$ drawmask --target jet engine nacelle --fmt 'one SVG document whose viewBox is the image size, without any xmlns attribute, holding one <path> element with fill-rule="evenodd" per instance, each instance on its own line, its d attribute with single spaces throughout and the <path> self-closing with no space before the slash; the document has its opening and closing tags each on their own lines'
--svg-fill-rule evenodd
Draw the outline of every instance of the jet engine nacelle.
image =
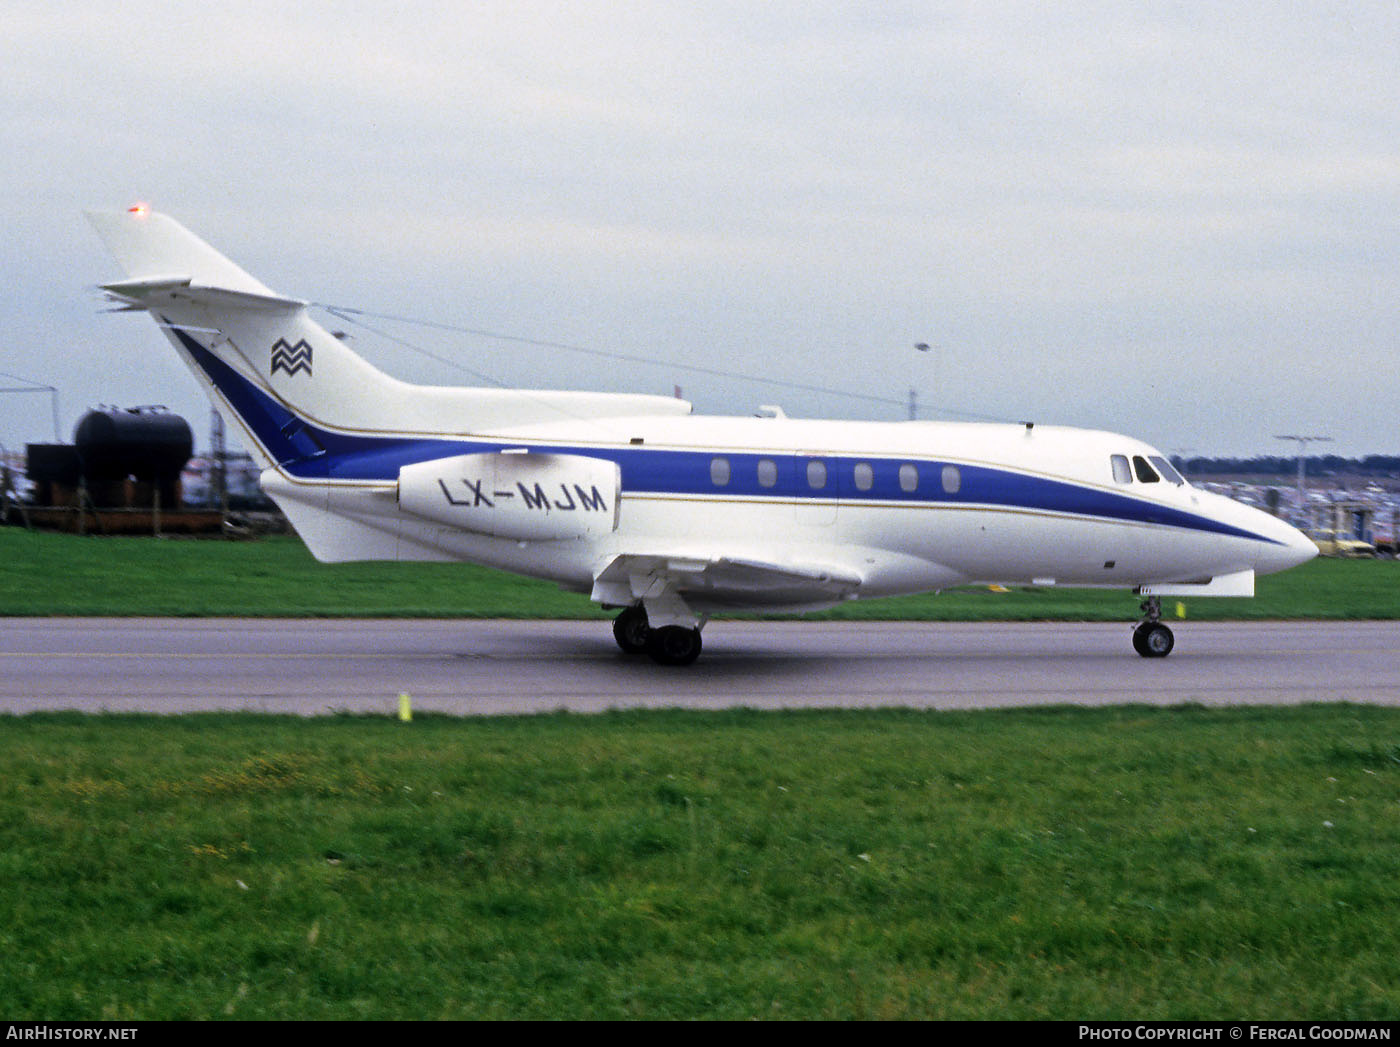
<svg viewBox="0 0 1400 1047">
<path fill-rule="evenodd" d="M 398 496 L 400 509 L 417 517 L 490 536 L 527 541 L 593 538 L 613 532 L 617 528 L 621 485 L 620 467 L 615 462 L 579 455 L 505 452 L 455 456 L 406 466 L 399 471 Z"/>
</svg>

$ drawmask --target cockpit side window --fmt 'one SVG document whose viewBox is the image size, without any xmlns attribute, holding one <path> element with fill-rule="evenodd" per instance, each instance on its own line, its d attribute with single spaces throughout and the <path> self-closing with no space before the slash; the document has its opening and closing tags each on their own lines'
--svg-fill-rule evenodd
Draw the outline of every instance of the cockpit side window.
<svg viewBox="0 0 1400 1047">
<path fill-rule="evenodd" d="M 1155 483 L 1160 482 L 1161 478 L 1143 456 L 1134 456 L 1132 460 L 1135 474 L 1138 481 L 1144 483 Z"/>
<path fill-rule="evenodd" d="M 1127 457 L 1123 455 L 1111 455 L 1111 462 L 1113 478 L 1116 483 L 1127 484 L 1132 482 L 1132 474 Z"/>
</svg>

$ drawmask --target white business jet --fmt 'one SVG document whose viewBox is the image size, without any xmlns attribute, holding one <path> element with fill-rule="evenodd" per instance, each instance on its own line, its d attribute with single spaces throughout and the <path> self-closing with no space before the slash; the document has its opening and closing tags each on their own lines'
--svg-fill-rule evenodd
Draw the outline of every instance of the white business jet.
<svg viewBox="0 0 1400 1047">
<path fill-rule="evenodd" d="M 715 612 L 799 613 L 853 600 L 979 584 L 1120 588 L 1144 598 L 1132 644 L 1143 657 L 1165 657 L 1175 642 L 1159 611 L 1162 596 L 1253 596 L 1255 576 L 1302 564 L 1318 551 L 1304 534 L 1268 514 L 1189 486 L 1160 452 L 1125 435 L 1040 425 L 802 420 L 769 409 L 764 417 L 698 417 L 684 400 L 646 395 L 416 386 L 376 370 L 310 317 L 307 302 L 275 293 L 168 217 L 140 207 L 88 216 L 128 277 L 102 286 L 123 307 L 150 313 L 259 463 L 262 483 L 318 559 L 468 561 L 551 580 L 619 611 L 613 629 L 619 647 L 669 665 L 690 664 L 700 654 L 702 625 Z"/>
</svg>

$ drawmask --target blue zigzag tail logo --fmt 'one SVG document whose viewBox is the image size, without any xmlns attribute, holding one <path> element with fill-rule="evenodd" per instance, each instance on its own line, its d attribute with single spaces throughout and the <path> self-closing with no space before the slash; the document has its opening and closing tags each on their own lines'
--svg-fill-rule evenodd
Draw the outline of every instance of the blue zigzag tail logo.
<svg viewBox="0 0 1400 1047">
<path fill-rule="evenodd" d="M 299 339 L 295 345 L 289 345 L 285 339 L 279 338 L 272 347 L 270 373 L 275 375 L 277 371 L 281 370 L 292 376 L 301 371 L 305 371 L 309 377 L 312 373 L 312 346 L 304 339 Z"/>
</svg>

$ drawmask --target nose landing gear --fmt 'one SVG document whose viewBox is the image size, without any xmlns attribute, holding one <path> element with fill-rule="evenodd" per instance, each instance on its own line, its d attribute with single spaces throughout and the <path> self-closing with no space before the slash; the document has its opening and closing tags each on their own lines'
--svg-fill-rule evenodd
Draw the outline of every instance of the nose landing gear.
<svg viewBox="0 0 1400 1047">
<path fill-rule="evenodd" d="M 1160 597 L 1150 596 L 1140 605 L 1144 616 L 1134 629 L 1132 640 L 1134 648 L 1141 657 L 1156 658 L 1166 657 L 1174 648 L 1174 635 L 1168 626 L 1161 622 Z"/>
</svg>

